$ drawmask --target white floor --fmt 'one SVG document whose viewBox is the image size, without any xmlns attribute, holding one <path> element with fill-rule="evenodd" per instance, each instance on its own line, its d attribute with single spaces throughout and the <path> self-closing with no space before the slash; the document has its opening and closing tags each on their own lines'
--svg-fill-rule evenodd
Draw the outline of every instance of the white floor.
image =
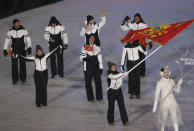
<svg viewBox="0 0 194 131">
<path fill-rule="evenodd" d="M 50 17 L 54 15 L 59 19 L 61 23 L 67 26 L 69 37 L 69 49 L 64 54 L 64 63 L 65 67 L 64 71 L 65 77 L 64 79 L 57 78 L 53 80 L 49 79 L 48 86 L 48 107 L 39 109 L 35 105 L 35 89 L 33 79 L 33 73 L 34 67 L 33 63 L 28 63 L 27 68 L 28 72 L 27 83 L 23 85 L 19 84 L 13 86 L 11 80 L 10 58 L 4 58 L 2 54 L 0 57 L 1 62 L 0 75 L 0 131 L 76 131 L 97 131 L 101 130 L 106 131 L 154 131 L 158 130 L 153 119 L 152 108 L 155 84 L 159 78 L 159 71 L 162 65 L 168 64 L 170 66 L 173 78 L 178 78 L 180 71 L 174 60 L 180 58 L 180 54 L 176 51 L 175 46 L 180 49 L 184 49 L 189 46 L 189 53 L 188 57 L 194 58 L 194 29 L 194 24 L 189 27 L 156 53 L 154 56 L 147 60 L 147 77 L 141 79 L 142 95 L 142 100 L 130 100 L 127 91 L 127 79 L 124 80 L 123 91 L 125 98 L 125 102 L 130 122 L 130 126 L 123 127 L 120 118 L 118 109 L 116 103 L 115 118 L 116 126 L 110 127 L 107 123 L 106 118 L 107 106 L 106 91 L 107 85 L 105 76 L 102 77 L 105 104 L 91 104 L 86 101 L 82 64 L 79 60 L 80 50 L 84 40 L 79 34 L 86 15 L 90 14 L 95 16 L 97 23 L 100 19 L 100 11 L 105 8 L 107 11 L 107 22 L 101 31 L 100 37 L 102 44 L 102 48 L 104 68 L 104 72 L 106 72 L 108 59 L 120 65 L 120 61 L 123 44 L 119 43 L 119 39 L 124 36 L 127 32 L 122 32 L 119 25 L 121 20 L 127 15 L 133 16 L 137 12 L 141 13 L 146 23 L 151 26 L 174 23 L 179 21 L 186 20 L 193 18 L 194 10 L 194 0 L 188 0 L 184 1 L 180 0 L 162 0 L 158 1 L 152 0 L 124 0 L 120 1 L 116 0 L 100 0 L 96 1 L 92 0 L 84 0 L 80 1 L 72 0 L 66 0 L 61 2 L 25 12 L 0 20 L 0 42 L 2 48 L 7 31 L 11 26 L 13 18 L 19 18 L 23 24 L 28 30 L 32 38 L 34 48 L 36 44 L 42 45 L 46 52 L 48 49 L 47 43 L 43 38 L 44 29 L 48 22 Z M 193 95 L 194 91 L 193 84 L 193 70 L 184 80 L 181 94 L 175 95 L 183 114 L 184 125 L 180 127 L 181 131 L 194 131 L 194 102 Z M 149 52 L 153 51 L 159 45 L 155 45 Z M 172 131 L 172 127 L 167 130 Z M 185 74 L 188 70 L 184 70 Z M 50 73 L 50 65 L 49 70 Z"/>
</svg>

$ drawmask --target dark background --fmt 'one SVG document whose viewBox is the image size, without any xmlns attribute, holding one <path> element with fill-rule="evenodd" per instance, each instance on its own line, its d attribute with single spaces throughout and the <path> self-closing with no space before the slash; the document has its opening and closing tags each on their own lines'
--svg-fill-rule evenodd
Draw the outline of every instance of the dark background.
<svg viewBox="0 0 194 131">
<path fill-rule="evenodd" d="M 3 18 L 17 13 L 31 9 L 45 5 L 56 2 L 60 1 L 62 0 L 2 0 L 0 4 L 0 18 Z"/>
</svg>

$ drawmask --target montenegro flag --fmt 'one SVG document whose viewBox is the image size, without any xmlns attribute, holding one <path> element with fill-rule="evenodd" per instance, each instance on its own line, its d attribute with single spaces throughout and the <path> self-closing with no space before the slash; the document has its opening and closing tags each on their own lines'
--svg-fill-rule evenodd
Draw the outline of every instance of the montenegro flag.
<svg viewBox="0 0 194 131">
<path fill-rule="evenodd" d="M 163 46 L 169 41 L 173 38 L 179 33 L 188 27 L 193 21 L 194 23 L 194 19 L 190 19 L 192 20 L 184 21 L 172 24 L 159 26 L 147 28 L 139 30 L 133 30 L 129 31 L 127 35 L 120 40 L 122 44 L 123 43 L 131 43 L 136 40 L 139 40 L 139 43 L 145 46 L 146 46 L 146 44 L 144 40 L 144 38 L 146 38 L 156 43 L 158 43 L 162 46 Z"/>
</svg>

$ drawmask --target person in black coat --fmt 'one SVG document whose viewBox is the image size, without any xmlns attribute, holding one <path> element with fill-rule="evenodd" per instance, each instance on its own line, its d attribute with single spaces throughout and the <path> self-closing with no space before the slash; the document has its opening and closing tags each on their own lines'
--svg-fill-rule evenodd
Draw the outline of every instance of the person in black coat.
<svg viewBox="0 0 194 131">
<path fill-rule="evenodd" d="M 8 31 L 6 39 L 4 45 L 3 49 L 3 53 L 5 57 L 8 55 L 8 49 L 11 44 L 11 51 L 14 53 L 11 55 L 12 71 L 12 80 L 13 84 L 16 84 L 19 80 L 23 83 L 25 83 L 26 79 L 26 65 L 25 61 L 24 61 L 17 56 L 20 55 L 26 56 L 26 54 L 31 54 L 31 46 L 32 44 L 31 39 L 29 35 L 27 30 L 21 25 L 19 20 L 18 19 L 14 19 L 13 22 L 13 27 Z"/>
<path fill-rule="evenodd" d="M 55 16 L 51 17 L 49 24 L 45 29 L 45 33 L 44 36 L 45 40 L 47 40 L 49 44 L 49 51 L 51 51 L 57 47 L 58 45 L 59 47 L 56 52 L 51 55 L 50 64 L 51 62 L 51 78 L 53 78 L 58 74 L 62 79 L 64 76 L 64 68 L 63 53 L 64 49 L 67 49 L 68 47 L 68 37 L 66 28 L 61 24 L 60 23 L 56 18 L 57 17 L 53 17 Z"/>
</svg>

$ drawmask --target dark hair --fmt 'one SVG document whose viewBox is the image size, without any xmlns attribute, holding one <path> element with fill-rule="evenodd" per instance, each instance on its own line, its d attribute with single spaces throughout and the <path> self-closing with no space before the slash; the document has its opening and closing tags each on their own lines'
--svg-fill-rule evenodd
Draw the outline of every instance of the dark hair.
<svg viewBox="0 0 194 131">
<path fill-rule="evenodd" d="M 140 14 L 141 13 L 136 13 L 134 16 L 134 21 L 133 19 L 132 23 L 135 23 L 135 17 L 139 17 L 140 19 L 139 23 L 144 23 L 145 24 L 144 20 L 143 19 Z"/>
<path fill-rule="evenodd" d="M 57 25 L 61 25 L 59 21 L 57 20 L 55 16 L 53 16 L 50 18 L 49 25 L 50 25 L 54 23 Z"/>
<path fill-rule="evenodd" d="M 94 17 L 90 15 L 89 15 L 85 18 L 87 18 L 87 25 L 89 25 L 89 22 L 94 19 Z M 95 20 L 94 22 L 94 26 L 96 24 Z"/>
<path fill-rule="evenodd" d="M 12 30 L 18 30 L 25 29 L 20 23 L 20 27 L 16 29 L 14 25 L 16 22 L 20 22 L 20 20 L 18 19 L 14 19 L 13 22 L 13 26 L 9 29 Z"/>
<path fill-rule="evenodd" d="M 110 73 L 115 73 L 113 74 L 118 73 L 117 70 L 113 72 L 111 69 L 113 65 L 114 66 L 115 65 L 116 67 L 116 64 L 112 62 L 108 61 L 107 65 L 108 65 L 107 75 L 112 74 Z"/>
<path fill-rule="evenodd" d="M 14 19 L 13 22 L 13 26 L 16 22 L 20 22 L 20 20 L 19 19 Z"/>
<path fill-rule="evenodd" d="M 96 38 L 95 37 L 93 34 L 89 36 L 89 39 L 92 37 Z"/>
</svg>

